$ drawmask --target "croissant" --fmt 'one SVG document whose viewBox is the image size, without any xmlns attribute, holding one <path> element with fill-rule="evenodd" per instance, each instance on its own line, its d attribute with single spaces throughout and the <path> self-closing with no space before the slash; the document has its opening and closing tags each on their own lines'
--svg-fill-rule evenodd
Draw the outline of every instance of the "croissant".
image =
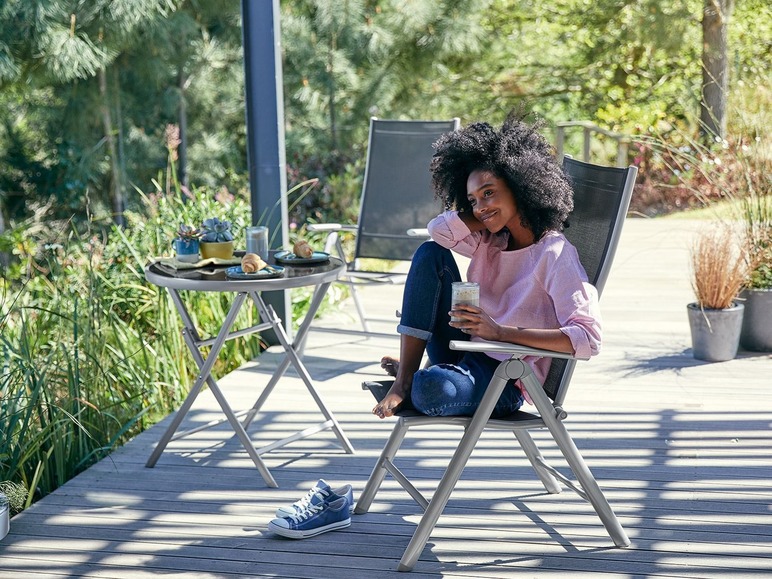
<svg viewBox="0 0 772 579">
<path fill-rule="evenodd" d="M 262 269 L 268 265 L 256 254 L 252 253 L 248 253 L 244 255 L 241 261 L 241 268 L 244 273 L 254 273 Z"/>
<path fill-rule="evenodd" d="M 306 240 L 298 240 L 293 247 L 293 252 L 297 257 L 302 258 L 311 258 L 313 254 L 313 250 L 309 244 Z"/>
</svg>

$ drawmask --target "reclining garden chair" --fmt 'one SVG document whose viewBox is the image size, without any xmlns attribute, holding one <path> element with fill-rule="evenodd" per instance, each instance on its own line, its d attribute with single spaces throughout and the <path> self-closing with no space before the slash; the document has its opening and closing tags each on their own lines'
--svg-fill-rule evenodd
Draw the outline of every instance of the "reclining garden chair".
<svg viewBox="0 0 772 579">
<path fill-rule="evenodd" d="M 409 409 L 397 412 L 397 422 L 355 507 L 355 514 L 367 513 L 387 473 L 391 474 L 425 512 L 397 567 L 402 571 L 411 570 L 422 552 L 484 428 L 512 431 L 548 493 L 560 493 L 559 480 L 590 502 L 616 545 L 623 548 L 631 543 L 563 423 L 567 415 L 563 405 L 576 361 L 573 355 L 534 349 L 509 343 L 453 341 L 450 347 L 458 350 L 507 353 L 512 357 L 500 363 L 475 414 L 470 417 L 430 417 Z M 610 269 L 630 200 L 637 171 L 636 167 L 622 168 L 601 167 L 566 158 L 563 166 L 573 181 L 576 205 L 564 234 L 576 247 L 589 279 L 601 294 Z M 409 428 L 432 425 L 455 425 L 463 427 L 465 431 L 431 499 L 427 500 L 395 464 L 395 457 Z M 490 419 L 491 413 L 509 379 L 521 381 L 533 401 L 538 414 L 520 411 L 502 419 Z M 577 479 L 572 480 L 547 464 L 528 431 L 547 428 Z M 526 363 L 520 360 L 526 356 L 552 357 L 552 364 L 544 385 L 539 383 Z M 389 389 L 390 381 L 363 383 L 380 402 Z"/>
<path fill-rule="evenodd" d="M 347 263 L 347 273 L 338 280 L 351 286 L 352 295 L 364 332 L 370 332 L 365 313 L 357 292 L 357 286 L 364 284 L 393 283 L 404 283 L 405 274 L 383 271 L 368 271 L 361 269 L 360 258 L 399 261 L 410 261 L 416 249 L 424 240 L 408 234 L 408 230 L 425 228 L 428 222 L 443 210 L 441 202 L 435 198 L 431 183 L 430 164 L 434 151 L 432 145 L 441 135 L 459 128 L 459 118 L 445 121 L 385 120 L 371 118 L 365 173 L 358 221 L 356 225 L 332 224 L 315 224 L 308 227 L 310 231 L 328 232 L 324 251 L 336 254 Z M 355 251 L 352 259 L 346 259 L 340 237 L 340 232 L 353 232 L 355 236 Z"/>
</svg>

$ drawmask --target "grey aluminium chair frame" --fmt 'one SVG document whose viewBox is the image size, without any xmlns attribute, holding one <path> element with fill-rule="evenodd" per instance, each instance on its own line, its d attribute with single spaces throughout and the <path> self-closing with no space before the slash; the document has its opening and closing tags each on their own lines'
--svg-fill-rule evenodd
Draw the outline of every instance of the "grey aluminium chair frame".
<svg viewBox="0 0 772 579">
<path fill-rule="evenodd" d="M 348 284 L 364 333 L 371 333 L 367 318 L 357 291 L 357 286 L 385 283 L 404 283 L 405 274 L 386 271 L 371 271 L 360 268 L 360 260 L 364 258 L 395 261 L 410 261 L 415 251 L 424 239 L 408 234 L 409 230 L 425 228 L 428 222 L 443 210 L 442 204 L 434 195 L 431 183 L 430 163 L 434 152 L 433 144 L 442 134 L 459 129 L 460 123 L 458 118 L 447 120 L 395 120 L 371 118 L 365 171 L 357 225 L 332 223 L 309 225 L 308 230 L 327 232 L 324 251 L 336 254 L 347 263 L 347 271 L 338 282 Z M 340 233 L 355 234 L 355 249 L 353 258 L 349 259 L 345 255 Z"/>
<path fill-rule="evenodd" d="M 590 502 L 616 546 L 629 547 L 629 539 L 563 423 L 567 416 L 563 404 L 577 358 L 572 355 L 530 348 L 509 343 L 454 341 L 450 346 L 457 350 L 505 353 L 511 357 L 500 363 L 475 414 L 470 417 L 430 417 L 408 410 L 397 412 L 397 422 L 355 507 L 355 513 L 362 514 L 368 511 L 387 473 L 392 475 L 425 512 L 398 565 L 400 572 L 413 569 L 450 497 L 473 450 L 484 429 L 511 430 L 548 493 L 560 493 L 560 481 Z M 601 167 L 566 158 L 563 166 L 574 182 L 575 206 L 566 235 L 577 248 L 590 280 L 601 294 L 608 275 L 631 197 L 637 171 L 636 167 L 620 168 Z M 410 427 L 438 425 L 463 426 L 464 433 L 431 499 L 425 498 L 393 461 Z M 502 419 L 489 418 L 507 382 L 519 379 L 530 396 L 538 414 L 521 411 Z M 548 429 L 577 480 L 572 480 L 547 463 L 528 431 L 543 428 Z M 552 357 L 552 365 L 544 384 L 540 384 L 527 364 L 521 360 L 524 356 Z M 389 390 L 386 383 L 366 383 L 362 386 L 371 390 L 378 400 Z M 595 218 L 595 214 L 607 215 L 607 219 Z"/>
</svg>

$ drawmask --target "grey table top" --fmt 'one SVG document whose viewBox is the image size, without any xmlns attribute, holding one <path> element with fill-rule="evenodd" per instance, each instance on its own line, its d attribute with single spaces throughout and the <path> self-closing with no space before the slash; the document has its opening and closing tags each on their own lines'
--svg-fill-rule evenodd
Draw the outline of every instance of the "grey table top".
<svg viewBox="0 0 772 579">
<path fill-rule="evenodd" d="M 195 269 L 177 270 L 154 263 L 148 264 L 144 271 L 147 281 L 157 286 L 180 290 L 227 292 L 258 291 L 275 291 L 333 282 L 345 271 L 344 261 L 331 256 L 328 261 L 320 264 L 299 266 L 285 265 L 283 275 L 275 278 L 247 280 L 227 278 L 226 273 L 227 266 L 209 266 Z M 275 265 L 274 252 L 270 253 L 268 265 Z"/>
</svg>

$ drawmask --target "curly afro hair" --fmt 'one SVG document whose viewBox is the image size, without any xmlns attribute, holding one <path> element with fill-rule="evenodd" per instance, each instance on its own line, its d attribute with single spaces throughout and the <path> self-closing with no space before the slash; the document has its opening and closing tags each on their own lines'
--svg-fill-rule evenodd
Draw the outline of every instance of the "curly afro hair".
<svg viewBox="0 0 772 579">
<path fill-rule="evenodd" d="M 479 170 L 488 171 L 505 182 L 514 195 L 523 225 L 531 230 L 538 240 L 548 230 L 562 231 L 567 225 L 566 220 L 573 208 L 573 192 L 570 181 L 554 157 L 548 142 L 538 131 L 540 124 L 527 124 L 520 115 L 510 113 L 499 131 L 487 123 L 479 122 L 441 136 L 434 144 L 435 152 L 431 165 L 432 179 L 435 195 L 443 201 L 446 208 L 469 213 L 472 209 L 467 197 L 467 179 L 472 172 Z"/>
</svg>

